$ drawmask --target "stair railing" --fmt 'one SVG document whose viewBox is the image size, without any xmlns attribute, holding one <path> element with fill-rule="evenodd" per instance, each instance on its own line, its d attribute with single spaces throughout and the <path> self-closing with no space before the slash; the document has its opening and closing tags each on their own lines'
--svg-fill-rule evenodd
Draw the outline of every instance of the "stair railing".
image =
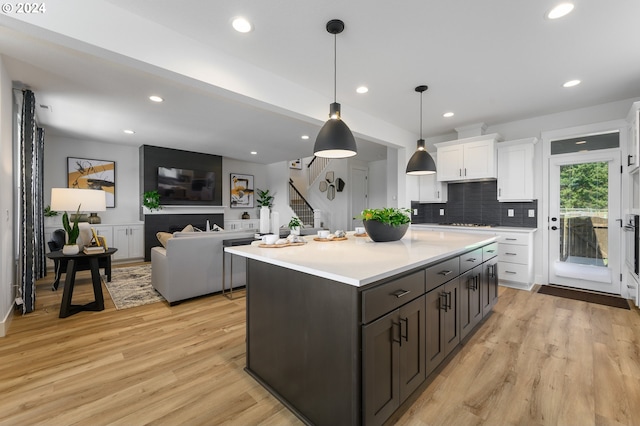
<svg viewBox="0 0 640 426">
<path fill-rule="evenodd" d="M 292 179 L 289 179 L 289 204 L 292 209 L 304 225 L 308 225 L 313 226 L 314 222 L 314 210 L 308 202 L 295 186 Z"/>
<path fill-rule="evenodd" d="M 307 166 L 308 172 L 308 185 L 311 187 L 318 177 L 324 170 L 331 160 L 328 158 L 314 156 Z"/>
</svg>

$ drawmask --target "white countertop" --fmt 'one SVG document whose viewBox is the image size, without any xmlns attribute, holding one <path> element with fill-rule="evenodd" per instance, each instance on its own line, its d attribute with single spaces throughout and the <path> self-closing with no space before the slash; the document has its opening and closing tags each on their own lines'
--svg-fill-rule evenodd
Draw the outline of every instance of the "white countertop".
<svg viewBox="0 0 640 426">
<path fill-rule="evenodd" d="M 443 232 L 409 229 L 403 239 L 393 242 L 377 243 L 366 237 L 356 237 L 351 231 L 347 235 L 348 239 L 341 241 L 319 242 L 313 240 L 313 236 L 305 237 L 309 243 L 301 246 L 291 246 L 279 248 L 263 248 L 256 245 L 226 247 L 225 252 L 302 272 L 359 287 L 455 255 L 495 241 L 496 236 L 458 232 Z"/>
<path fill-rule="evenodd" d="M 471 227 L 448 225 L 444 225 L 436 223 L 422 223 L 420 224 L 411 224 L 411 228 L 416 229 L 427 229 L 431 230 L 435 229 L 440 230 L 438 229 L 460 232 L 507 232 L 530 233 L 536 232 L 537 228 L 516 227 L 502 226 L 475 227 Z"/>
</svg>

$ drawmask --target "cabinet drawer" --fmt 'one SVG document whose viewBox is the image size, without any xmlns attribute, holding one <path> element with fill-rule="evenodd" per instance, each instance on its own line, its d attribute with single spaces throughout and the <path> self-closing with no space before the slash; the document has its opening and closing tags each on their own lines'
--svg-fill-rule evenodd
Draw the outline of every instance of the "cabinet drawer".
<svg viewBox="0 0 640 426">
<path fill-rule="evenodd" d="M 367 323 L 383 315 L 424 294 L 425 292 L 425 272 L 422 270 L 381 285 L 370 290 L 364 291 L 362 296 L 363 306 L 362 312 L 363 318 L 363 323 Z"/>
<path fill-rule="evenodd" d="M 488 260 L 498 255 L 498 243 L 496 242 L 497 243 L 492 243 L 482 248 L 482 260 L 483 262 Z"/>
<path fill-rule="evenodd" d="M 528 265 L 516 264 L 505 262 L 500 261 L 498 264 L 498 276 L 500 280 L 515 281 L 515 282 L 528 283 L 529 279 Z"/>
<path fill-rule="evenodd" d="M 528 262 L 529 246 L 514 245 L 504 244 L 499 244 L 498 251 L 499 260 L 502 262 L 509 262 L 521 264 L 527 264 Z"/>
<path fill-rule="evenodd" d="M 504 234 L 499 236 L 498 242 L 501 243 L 509 244 L 528 245 L 529 241 L 529 234 Z"/>
<path fill-rule="evenodd" d="M 456 257 L 430 267 L 426 268 L 426 290 L 427 292 L 458 276 L 460 267 L 459 258 Z"/>
<path fill-rule="evenodd" d="M 483 255 L 483 250 L 484 249 L 480 248 L 461 255 L 460 258 L 460 273 L 463 273 L 472 268 L 482 263 Z"/>
</svg>

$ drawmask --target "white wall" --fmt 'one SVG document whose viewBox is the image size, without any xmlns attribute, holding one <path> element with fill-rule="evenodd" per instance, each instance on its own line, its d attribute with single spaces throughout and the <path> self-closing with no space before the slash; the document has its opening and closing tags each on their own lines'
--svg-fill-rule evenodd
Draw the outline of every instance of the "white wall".
<svg viewBox="0 0 640 426">
<path fill-rule="evenodd" d="M 139 185 L 139 156 L 138 147 L 123 145 L 109 144 L 98 142 L 59 137 L 45 132 L 44 165 L 44 202 L 46 206 L 50 204 L 51 187 L 67 187 L 67 157 L 72 157 L 101 160 L 115 161 L 115 207 L 99 213 L 103 224 L 135 223 L 139 221 L 139 212 L 141 201 L 141 193 Z M 57 221 L 61 220 L 59 215 Z"/>
<path fill-rule="evenodd" d="M 254 194 L 254 209 L 238 208 L 230 208 L 230 174 L 235 173 L 252 175 L 254 178 L 254 192 L 258 188 L 264 190 L 269 189 L 270 185 L 268 178 L 267 166 L 259 164 L 240 161 L 223 157 L 222 166 L 223 173 L 222 180 L 223 195 L 222 204 L 226 206 L 224 210 L 225 220 L 232 220 L 241 219 L 241 216 L 245 211 L 249 213 L 251 219 L 257 219 L 259 207 L 256 202 L 258 195 Z M 221 223 L 219 226 L 223 226 Z"/>
<path fill-rule="evenodd" d="M 369 171 L 368 176 L 368 208 L 382 208 L 387 206 L 387 160 L 379 160 L 381 161 L 370 162 L 368 166 Z"/>
<path fill-rule="evenodd" d="M 13 174 L 13 118 L 12 84 L 4 64 L 2 56 L 0 56 L 0 194 L 3 194 L 0 198 L 0 337 L 5 336 L 10 322 L 13 304 L 15 298 L 13 274 L 14 265 L 13 244 L 13 199 L 14 195 Z"/>
</svg>

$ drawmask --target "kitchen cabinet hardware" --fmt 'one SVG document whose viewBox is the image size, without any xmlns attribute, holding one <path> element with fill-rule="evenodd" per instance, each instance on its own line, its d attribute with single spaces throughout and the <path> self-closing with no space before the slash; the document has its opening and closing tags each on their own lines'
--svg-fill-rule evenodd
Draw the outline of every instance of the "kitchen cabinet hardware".
<svg viewBox="0 0 640 426">
<path fill-rule="evenodd" d="M 401 323 L 400 324 L 400 346 L 401 344 L 402 338 L 404 338 L 406 343 L 410 340 L 408 339 L 409 333 L 409 322 L 408 318 L 404 317 L 406 318 L 400 318 Z M 403 336 L 402 331 L 402 322 L 404 322 L 405 326 L 405 333 Z"/>
<path fill-rule="evenodd" d="M 392 293 L 391 294 L 397 298 L 403 297 L 411 292 L 410 290 L 406 290 L 400 289 Z"/>
</svg>

